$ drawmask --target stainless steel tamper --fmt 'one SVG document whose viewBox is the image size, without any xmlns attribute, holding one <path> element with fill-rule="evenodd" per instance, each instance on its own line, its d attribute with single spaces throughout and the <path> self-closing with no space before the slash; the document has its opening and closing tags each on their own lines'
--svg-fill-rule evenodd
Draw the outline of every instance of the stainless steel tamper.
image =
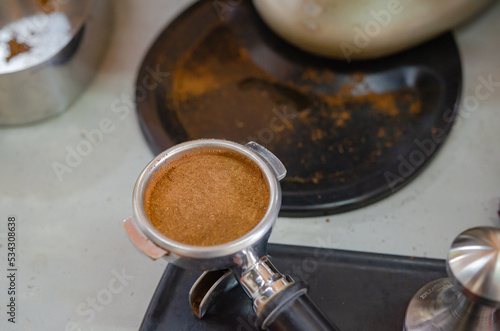
<svg viewBox="0 0 500 331">
<path fill-rule="evenodd" d="M 268 150 L 254 142 L 243 145 L 227 141 L 211 139 L 191 141 L 174 146 L 159 155 L 149 163 L 140 175 L 134 188 L 133 199 L 133 216 L 124 221 L 124 226 L 131 240 L 147 255 L 153 259 L 164 258 L 176 265 L 188 269 L 205 271 L 191 289 L 190 298 L 191 305 L 197 316 L 201 317 L 220 293 L 239 283 L 247 294 L 253 301 L 253 308 L 257 316 L 256 327 L 275 331 L 308 330 L 338 330 L 335 326 L 318 308 L 307 295 L 307 289 L 303 283 L 294 281 L 291 277 L 282 274 L 275 268 L 266 254 L 267 242 L 281 206 L 281 190 L 279 182 L 286 175 L 286 170 L 282 163 Z M 170 162 L 188 154 L 202 151 L 211 150 L 229 151 L 243 156 L 260 168 L 270 192 L 270 201 L 264 217 L 252 230 L 240 238 L 224 244 L 209 246 L 194 246 L 178 242 L 167 237 L 158 231 L 149 220 L 144 210 L 144 195 L 153 176 Z"/>
<path fill-rule="evenodd" d="M 404 331 L 477 331 L 500 331 L 500 229 L 492 227 L 476 227 L 463 232 L 452 243 L 447 260 L 447 271 L 449 278 L 440 279 L 426 285 L 415 294 L 407 309 L 404 325 Z"/>
</svg>

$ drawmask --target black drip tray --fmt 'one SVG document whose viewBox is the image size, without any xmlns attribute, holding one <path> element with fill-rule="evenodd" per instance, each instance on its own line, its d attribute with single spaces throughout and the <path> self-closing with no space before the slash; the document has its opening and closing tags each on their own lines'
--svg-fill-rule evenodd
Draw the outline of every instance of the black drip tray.
<svg viewBox="0 0 500 331">
<path fill-rule="evenodd" d="M 335 323 L 343 331 L 398 331 L 402 329 L 405 310 L 411 298 L 422 286 L 433 280 L 446 277 L 445 260 L 438 260 L 305 247 L 270 244 L 268 249 L 273 262 L 282 273 L 291 275 L 296 280 L 306 280 L 310 287 L 309 294 L 317 304 Z M 253 326 L 255 317 L 250 300 L 240 286 L 223 295 L 202 320 L 198 320 L 190 309 L 188 298 L 189 289 L 200 274 L 169 265 L 166 269 L 145 315 L 140 330 L 237 330 L 248 331 L 259 330 Z"/>
</svg>

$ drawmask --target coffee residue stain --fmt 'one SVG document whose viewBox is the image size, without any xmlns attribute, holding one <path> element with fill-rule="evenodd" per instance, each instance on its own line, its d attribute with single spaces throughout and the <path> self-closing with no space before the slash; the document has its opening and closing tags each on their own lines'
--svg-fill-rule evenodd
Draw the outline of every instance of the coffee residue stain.
<svg viewBox="0 0 500 331">
<path fill-rule="evenodd" d="M 340 76 L 327 68 L 306 67 L 301 75 L 294 78 L 280 79 L 267 72 L 255 63 L 246 48 L 240 45 L 227 27 L 221 25 L 209 31 L 189 48 L 173 69 L 172 89 L 167 96 L 167 109 L 173 109 L 176 121 L 185 133 L 183 139 L 214 138 L 224 138 L 243 143 L 252 139 L 266 146 L 280 158 L 288 169 L 288 175 L 283 182 L 284 189 L 292 190 L 307 187 L 315 187 L 329 181 L 343 183 L 365 173 L 383 156 L 386 151 L 394 146 L 403 135 L 408 123 L 423 110 L 419 93 L 410 87 L 378 93 L 371 90 L 365 79 L 365 74 L 361 72 Z M 343 81 L 343 85 L 337 86 L 339 81 Z"/>
<path fill-rule="evenodd" d="M 49 14 L 55 11 L 56 9 L 56 7 L 54 3 L 53 4 L 54 0 L 34 0 L 36 5 L 46 14 Z"/>
<path fill-rule="evenodd" d="M 302 79 L 305 80 L 313 82 L 317 84 L 331 84 L 333 83 L 335 78 L 335 74 L 331 71 L 327 70 L 323 71 L 319 71 L 315 68 L 311 67 L 307 67 L 301 76 Z"/>
<path fill-rule="evenodd" d="M 200 315 L 200 311 L 199 309 L 201 302 L 204 299 L 201 297 L 196 297 L 192 303 L 191 305 L 192 309 L 194 312 L 196 316 L 198 316 Z"/>
<path fill-rule="evenodd" d="M 17 39 L 17 36 L 13 36 L 11 40 L 8 41 L 8 43 L 10 54 L 6 59 L 7 63 L 8 62 L 13 58 L 18 55 L 22 53 L 28 52 L 32 49 L 31 48 L 28 44 L 24 43 L 20 43 Z"/>
<path fill-rule="evenodd" d="M 190 140 L 194 137 L 201 137 L 210 138 L 214 137 L 214 120 L 217 124 L 217 137 L 229 137 L 237 141 L 247 141 L 249 136 L 258 134 L 261 129 L 269 126 L 269 122 L 273 116 L 272 109 L 282 106 L 292 109 L 297 109 L 296 101 L 289 96 L 283 95 L 281 86 L 276 86 L 277 80 L 269 76 L 253 63 L 247 51 L 236 43 L 232 35 L 226 28 L 221 27 L 208 33 L 206 37 L 190 49 L 177 65 L 173 73 L 173 81 L 171 102 L 178 118 L 185 130 Z M 289 132 L 294 129 L 289 122 L 288 125 L 274 127 Z"/>
</svg>

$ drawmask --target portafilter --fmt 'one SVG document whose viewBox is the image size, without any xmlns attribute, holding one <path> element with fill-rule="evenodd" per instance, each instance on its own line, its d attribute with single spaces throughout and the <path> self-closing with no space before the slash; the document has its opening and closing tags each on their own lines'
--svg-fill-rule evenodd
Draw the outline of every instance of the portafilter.
<svg viewBox="0 0 500 331">
<path fill-rule="evenodd" d="M 256 327 L 275 331 L 306 330 L 338 330 L 334 324 L 329 320 L 309 298 L 305 284 L 301 282 L 296 282 L 289 276 L 283 275 L 275 268 L 266 254 L 267 242 L 273 226 L 276 222 L 281 203 L 281 191 L 279 181 L 285 177 L 286 170 L 282 163 L 268 150 L 254 142 L 243 145 L 223 140 L 196 140 L 177 145 L 165 151 L 152 160 L 138 177 L 133 194 L 133 216 L 124 221 L 124 226 L 129 236 L 136 246 L 152 259 L 165 258 L 171 263 L 186 269 L 205 271 L 191 289 L 190 298 L 193 310 L 198 317 L 202 316 L 219 294 L 237 282 L 242 286 L 245 292 L 253 301 L 253 308 L 257 316 Z M 194 246 L 178 242 L 167 237 L 158 231 L 147 217 L 144 206 L 144 195 L 154 175 L 171 162 L 189 154 L 207 150 L 214 150 L 232 152 L 244 157 L 259 167 L 270 192 L 270 198 L 265 215 L 253 229 L 238 239 L 222 244 L 211 246 Z"/>
</svg>

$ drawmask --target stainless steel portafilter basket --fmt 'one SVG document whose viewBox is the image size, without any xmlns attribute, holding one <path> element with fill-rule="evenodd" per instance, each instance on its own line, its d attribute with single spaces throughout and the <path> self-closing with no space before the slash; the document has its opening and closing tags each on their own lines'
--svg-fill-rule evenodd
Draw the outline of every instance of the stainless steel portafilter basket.
<svg viewBox="0 0 500 331">
<path fill-rule="evenodd" d="M 196 140 L 177 145 L 163 152 L 150 162 L 138 178 L 133 195 L 133 216 L 124 221 L 124 226 L 129 236 L 136 246 L 152 259 L 165 258 L 171 263 L 187 269 L 205 271 L 192 288 L 190 298 L 195 313 L 200 319 L 220 292 L 230 288 L 238 282 L 253 301 L 253 308 L 257 315 L 257 326 L 262 329 L 277 330 L 338 330 L 333 324 L 317 307 L 309 298 L 304 284 L 278 272 L 266 254 L 267 242 L 281 206 L 281 191 L 279 181 L 286 175 L 286 170 L 282 163 L 268 150 L 253 142 L 244 145 L 222 140 Z M 144 208 L 144 195 L 153 176 L 170 162 L 188 154 L 205 150 L 215 150 L 228 151 L 242 155 L 259 167 L 270 191 L 270 200 L 266 213 L 258 225 L 245 235 L 233 241 L 224 244 L 211 246 L 196 246 L 180 243 L 165 236 L 154 227 L 147 217 Z"/>
<path fill-rule="evenodd" d="M 492 227 L 476 227 L 465 231 L 458 236 L 451 245 L 447 261 L 448 278 L 440 279 L 427 284 L 415 294 L 408 306 L 403 330 L 413 331 L 500 331 L 500 229 Z"/>
</svg>

